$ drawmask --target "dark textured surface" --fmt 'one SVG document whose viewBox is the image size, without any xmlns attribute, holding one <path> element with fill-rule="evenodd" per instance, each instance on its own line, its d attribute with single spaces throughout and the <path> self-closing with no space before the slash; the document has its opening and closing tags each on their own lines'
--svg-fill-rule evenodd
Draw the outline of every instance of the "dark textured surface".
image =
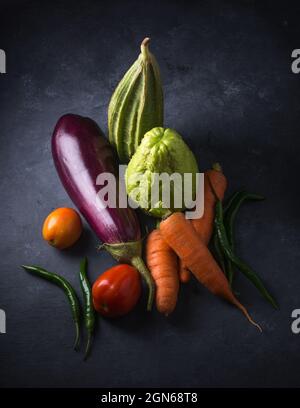
<svg viewBox="0 0 300 408">
<path fill-rule="evenodd" d="M 300 76 L 291 73 L 291 51 L 299 46 L 299 7 L 289 2 L 264 2 L 210 1 L 194 3 L 166 1 L 144 3 L 139 1 L 115 2 L 80 1 L 3 2 L 0 14 L 0 45 L 8 54 L 8 74 L 0 76 L 1 228 L 0 307 L 7 312 L 7 335 L 0 335 L 0 385 L 6 386 L 298 386 L 300 376 L 300 336 L 290 333 L 291 311 L 300 306 L 299 235 L 299 187 L 298 174 L 300 142 L 299 104 Z M 94 280 L 105 268 L 115 264 L 107 253 L 96 253 L 97 238 L 87 229 L 79 244 L 69 251 L 60 252 L 50 248 L 40 239 L 43 218 L 54 208 L 71 204 L 58 179 L 51 159 L 50 136 L 58 117 L 69 111 L 92 117 L 106 131 L 106 111 L 111 93 L 124 72 L 137 56 L 139 44 L 145 35 L 152 36 L 152 49 L 160 63 L 165 92 L 165 124 L 181 132 L 195 152 L 202 170 L 216 160 L 221 162 L 230 182 L 230 191 L 243 186 L 268 198 L 263 204 L 250 204 L 241 211 L 237 232 L 239 253 L 259 272 L 279 301 L 281 310 L 274 312 L 244 278 L 239 278 L 237 284 L 243 300 L 265 331 L 260 335 L 236 309 L 215 298 L 194 281 L 182 288 L 176 312 L 168 320 L 155 312 L 146 314 L 144 297 L 136 310 L 126 317 L 115 321 L 100 321 L 91 358 L 83 364 L 82 354 L 75 354 L 71 348 L 74 333 L 67 303 L 63 295 L 49 284 L 29 276 L 18 267 L 22 263 L 36 263 L 63 274 L 80 290 L 77 273 L 80 257 L 88 255 L 90 262 L 90 275 Z"/>
</svg>

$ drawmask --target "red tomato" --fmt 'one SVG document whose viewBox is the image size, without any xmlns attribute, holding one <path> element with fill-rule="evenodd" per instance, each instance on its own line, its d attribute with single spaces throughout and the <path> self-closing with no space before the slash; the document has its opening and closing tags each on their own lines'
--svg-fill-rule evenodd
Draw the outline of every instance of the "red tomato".
<svg viewBox="0 0 300 408">
<path fill-rule="evenodd" d="M 92 292 L 94 308 L 102 315 L 108 317 L 117 317 L 125 315 L 133 309 L 139 299 L 141 292 L 141 281 L 139 273 L 134 267 L 126 264 L 119 264 L 109 269 L 99 276 L 93 285 Z"/>
</svg>

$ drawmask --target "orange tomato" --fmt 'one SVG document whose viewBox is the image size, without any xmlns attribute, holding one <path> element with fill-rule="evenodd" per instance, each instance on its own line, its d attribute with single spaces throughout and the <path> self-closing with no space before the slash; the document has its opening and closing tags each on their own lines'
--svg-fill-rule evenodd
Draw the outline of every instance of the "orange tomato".
<svg viewBox="0 0 300 408">
<path fill-rule="evenodd" d="M 79 215 L 74 209 L 68 208 L 58 208 L 49 214 L 45 220 L 43 225 L 42 232 L 43 238 L 52 246 L 59 249 L 64 249 L 69 247 L 73 245 L 79 238 L 82 232 L 82 224 L 81 219 Z"/>
</svg>

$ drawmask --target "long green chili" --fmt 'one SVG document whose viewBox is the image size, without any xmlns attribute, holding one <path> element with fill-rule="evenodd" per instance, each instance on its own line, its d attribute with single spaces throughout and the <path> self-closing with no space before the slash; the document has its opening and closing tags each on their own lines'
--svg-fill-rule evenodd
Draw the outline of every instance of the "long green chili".
<svg viewBox="0 0 300 408">
<path fill-rule="evenodd" d="M 80 270 L 79 275 L 80 283 L 82 291 L 84 298 L 84 320 L 87 331 L 88 336 L 84 359 L 87 358 L 90 351 L 93 336 L 95 325 L 95 313 L 93 305 L 91 287 L 90 283 L 87 276 L 87 258 L 85 257 L 80 264 Z"/>
<path fill-rule="evenodd" d="M 216 259 L 218 263 L 221 268 L 225 273 L 227 277 L 228 278 L 225 265 L 226 260 L 224 257 L 224 255 L 221 247 L 216 229 L 217 228 L 214 228 L 212 240 L 214 253 Z"/>
<path fill-rule="evenodd" d="M 244 275 L 253 283 L 263 296 L 274 308 L 279 308 L 277 303 L 267 290 L 258 275 L 253 271 L 251 267 L 244 262 L 237 256 L 235 254 L 231 248 L 224 225 L 223 216 L 223 211 L 222 202 L 219 200 L 217 200 L 216 207 L 215 226 L 221 247 L 222 247 L 225 257 L 232 262 L 235 266 L 239 268 Z"/>
<path fill-rule="evenodd" d="M 240 193 L 240 191 L 237 191 L 233 193 L 226 201 L 224 208 L 224 216 L 225 214 L 232 205 L 234 202 L 236 198 Z"/>
<path fill-rule="evenodd" d="M 73 288 L 69 282 L 64 278 L 56 273 L 50 272 L 45 269 L 38 266 L 33 266 L 21 265 L 24 270 L 32 274 L 40 277 L 54 284 L 62 289 L 66 295 L 68 299 L 71 309 L 73 320 L 74 320 L 76 333 L 74 345 L 74 349 L 77 349 L 79 343 L 80 337 L 80 330 L 79 326 L 80 316 L 80 307 L 78 299 L 76 294 Z"/>
<path fill-rule="evenodd" d="M 234 224 L 236 216 L 243 202 L 248 201 L 257 201 L 264 200 L 264 197 L 260 195 L 249 193 L 245 191 L 237 191 L 232 195 L 224 209 L 224 224 L 227 235 L 228 241 L 232 250 L 234 250 Z M 234 272 L 234 267 L 231 260 L 227 259 L 224 261 L 225 265 L 225 272 L 231 287 L 233 282 Z"/>
<path fill-rule="evenodd" d="M 234 244 L 234 224 L 235 218 L 238 212 L 240 207 L 244 201 L 259 201 L 264 200 L 263 196 L 251 193 L 244 191 L 240 191 L 236 193 L 234 198 L 228 206 L 224 211 L 224 225 L 226 230 L 229 243 L 232 247 Z"/>
</svg>

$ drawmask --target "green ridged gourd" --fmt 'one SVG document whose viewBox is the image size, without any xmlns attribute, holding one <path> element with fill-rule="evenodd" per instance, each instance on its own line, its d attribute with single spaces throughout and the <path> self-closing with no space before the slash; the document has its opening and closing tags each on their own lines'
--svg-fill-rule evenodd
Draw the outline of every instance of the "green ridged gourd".
<svg viewBox="0 0 300 408">
<path fill-rule="evenodd" d="M 139 145 L 145 133 L 155 127 L 163 127 L 163 94 L 158 63 L 153 55 L 149 50 L 149 38 L 145 38 L 141 45 L 141 52 L 138 58 L 126 73 L 115 90 L 110 101 L 108 112 L 108 126 L 110 143 L 115 147 L 121 163 L 125 164 L 128 163 Z"/>
</svg>

